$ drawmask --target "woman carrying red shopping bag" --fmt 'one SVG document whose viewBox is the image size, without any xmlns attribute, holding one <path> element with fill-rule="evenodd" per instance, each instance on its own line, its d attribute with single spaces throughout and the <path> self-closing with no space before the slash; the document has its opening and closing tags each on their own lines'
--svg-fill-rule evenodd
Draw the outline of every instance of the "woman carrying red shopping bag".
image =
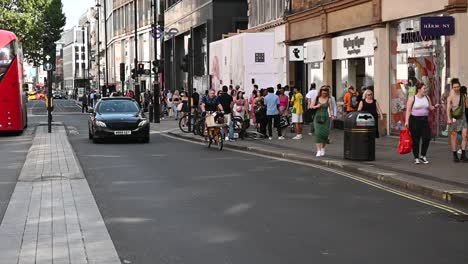
<svg viewBox="0 0 468 264">
<path fill-rule="evenodd" d="M 416 92 L 415 96 L 409 98 L 407 104 L 405 128 L 408 128 L 411 133 L 412 143 L 412 149 L 414 157 L 414 163 L 417 164 L 423 163 L 428 164 L 429 162 L 426 156 L 429 146 L 431 138 L 431 131 L 429 123 L 429 112 L 434 110 L 439 107 L 439 103 L 433 106 L 429 97 L 425 95 L 426 93 L 426 86 L 422 83 L 418 83 L 416 86 Z M 422 146 L 420 143 L 422 138 Z"/>
</svg>

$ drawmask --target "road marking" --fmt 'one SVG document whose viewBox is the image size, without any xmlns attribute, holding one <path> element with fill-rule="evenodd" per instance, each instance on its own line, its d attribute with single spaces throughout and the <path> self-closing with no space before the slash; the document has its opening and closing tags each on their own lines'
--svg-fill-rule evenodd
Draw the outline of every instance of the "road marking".
<svg viewBox="0 0 468 264">
<path fill-rule="evenodd" d="M 411 200 L 431 206 L 448 212 L 455 215 L 459 215 L 468 216 L 468 212 L 437 202 L 433 201 L 414 195 L 371 181 L 355 175 L 327 167 L 322 166 L 314 164 L 310 164 L 303 162 L 274 157 L 256 153 L 240 150 L 226 148 L 228 151 L 246 154 L 264 158 L 269 159 L 291 163 L 304 166 L 311 167 L 334 173 L 365 184 L 397 195 Z M 180 138 L 166 134 L 162 134 L 163 136 L 171 138 L 176 140 L 188 142 L 193 144 L 202 145 L 206 145 L 205 143 L 199 142 L 195 142 L 191 140 L 185 139 Z"/>
</svg>

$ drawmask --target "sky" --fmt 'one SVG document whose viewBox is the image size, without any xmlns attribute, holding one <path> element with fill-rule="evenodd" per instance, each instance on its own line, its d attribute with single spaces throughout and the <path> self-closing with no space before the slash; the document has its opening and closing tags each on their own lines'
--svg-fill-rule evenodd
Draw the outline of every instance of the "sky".
<svg viewBox="0 0 468 264">
<path fill-rule="evenodd" d="M 68 29 L 76 25 L 78 25 L 79 19 L 89 8 L 95 5 L 96 0 L 62 0 L 63 6 L 63 10 L 66 16 L 66 24 L 65 29 Z"/>
</svg>

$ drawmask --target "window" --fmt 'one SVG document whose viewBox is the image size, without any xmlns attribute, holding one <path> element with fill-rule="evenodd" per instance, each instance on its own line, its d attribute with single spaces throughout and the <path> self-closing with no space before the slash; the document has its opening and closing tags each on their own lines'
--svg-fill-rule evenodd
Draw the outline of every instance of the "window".
<svg viewBox="0 0 468 264">
<path fill-rule="evenodd" d="M 7 72 L 16 56 L 15 47 L 15 42 L 13 41 L 8 44 L 4 47 L 0 49 L 0 83 Z"/>
</svg>

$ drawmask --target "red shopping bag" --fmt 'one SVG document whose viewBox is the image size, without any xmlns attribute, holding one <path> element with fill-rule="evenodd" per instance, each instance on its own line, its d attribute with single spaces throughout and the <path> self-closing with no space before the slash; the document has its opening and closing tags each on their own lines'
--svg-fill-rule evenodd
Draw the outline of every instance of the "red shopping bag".
<svg viewBox="0 0 468 264">
<path fill-rule="evenodd" d="M 400 131 L 400 136 L 398 148 L 398 152 L 403 155 L 412 152 L 412 147 L 413 143 L 410 131 L 406 127 L 406 129 Z"/>
</svg>

